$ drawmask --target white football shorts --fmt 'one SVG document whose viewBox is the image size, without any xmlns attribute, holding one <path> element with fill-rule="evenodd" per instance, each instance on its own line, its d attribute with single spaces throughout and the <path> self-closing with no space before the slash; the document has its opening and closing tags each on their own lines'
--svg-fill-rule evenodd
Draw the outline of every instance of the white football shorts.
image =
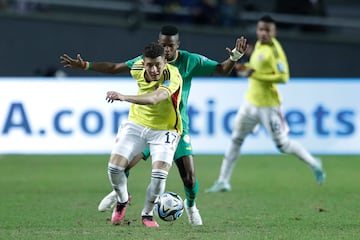
<svg viewBox="0 0 360 240">
<path fill-rule="evenodd" d="M 174 155 L 180 136 L 177 132 L 173 131 L 165 130 L 156 130 L 146 127 L 140 125 L 131 121 L 127 120 L 122 122 L 120 126 L 116 137 L 116 141 L 111 154 L 117 154 L 122 156 L 126 158 L 129 162 L 139 153 L 149 146 L 150 148 L 150 153 L 152 157 L 152 162 L 159 161 L 163 161 L 171 165 L 172 164 Z"/>
<path fill-rule="evenodd" d="M 246 101 L 240 106 L 240 107 L 235 118 L 234 123 L 234 130 L 241 133 L 242 137 L 244 137 L 250 133 L 255 132 L 259 124 L 263 125 L 266 129 L 271 135 L 273 139 L 279 139 L 287 136 L 289 129 L 287 124 L 282 114 L 280 106 L 270 107 L 257 107 Z"/>
</svg>

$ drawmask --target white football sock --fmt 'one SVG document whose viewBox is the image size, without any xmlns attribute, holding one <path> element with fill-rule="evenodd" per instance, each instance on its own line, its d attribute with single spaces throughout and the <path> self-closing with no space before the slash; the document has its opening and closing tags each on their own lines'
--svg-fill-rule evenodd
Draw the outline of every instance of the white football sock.
<svg viewBox="0 0 360 240">
<path fill-rule="evenodd" d="M 319 162 L 306 150 L 301 144 L 296 141 L 292 140 L 290 140 L 289 143 L 283 150 L 285 153 L 292 154 L 296 156 L 301 160 L 308 164 L 311 167 L 320 167 L 319 164 Z"/>
<path fill-rule="evenodd" d="M 233 141 L 231 141 L 231 143 L 229 147 L 225 153 L 224 159 L 223 159 L 218 180 L 218 182 L 225 183 L 230 183 L 230 179 L 237 162 L 240 153 L 240 149 L 241 145 Z"/>
<path fill-rule="evenodd" d="M 127 178 L 124 171 L 125 169 L 126 168 L 122 167 L 109 163 L 108 166 L 108 174 L 110 182 L 114 190 L 117 194 L 117 201 L 123 203 L 128 201 L 127 179 Z"/>
<path fill-rule="evenodd" d="M 156 169 L 152 169 L 152 174 L 150 184 L 148 185 L 146 193 L 146 197 L 144 207 L 142 211 L 142 216 L 149 215 L 149 216 L 153 216 L 153 212 L 154 202 L 158 196 L 164 192 L 165 190 L 166 185 L 166 181 L 168 174 L 168 172 L 164 170 Z"/>
</svg>

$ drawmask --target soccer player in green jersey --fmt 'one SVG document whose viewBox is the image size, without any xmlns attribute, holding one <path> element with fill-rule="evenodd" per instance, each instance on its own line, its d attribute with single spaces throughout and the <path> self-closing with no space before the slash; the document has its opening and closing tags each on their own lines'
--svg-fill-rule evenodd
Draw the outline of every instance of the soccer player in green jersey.
<svg viewBox="0 0 360 240">
<path fill-rule="evenodd" d="M 287 59 L 284 51 L 280 44 L 275 37 L 276 33 L 276 28 L 275 21 L 269 16 L 264 16 L 257 22 L 257 41 L 249 61 L 243 69 L 249 80 L 249 86 L 245 97 L 245 101 L 239 109 L 235 118 L 232 134 L 232 140 L 230 145 L 226 152 L 221 165 L 220 174 L 216 182 L 207 192 L 225 192 L 231 190 L 230 179 L 240 152 L 240 149 L 246 137 L 252 132 L 258 124 L 262 124 L 271 135 L 278 149 L 283 153 L 295 155 L 312 169 L 318 183 L 322 184 L 325 179 L 325 174 L 323 170 L 321 161 L 315 158 L 302 146 L 299 143 L 288 138 L 288 129 L 281 112 L 281 101 L 279 93 L 277 89 L 277 84 L 282 83 L 286 83 L 289 79 L 289 69 Z"/>
<path fill-rule="evenodd" d="M 132 65 L 130 73 L 139 86 L 137 95 L 127 95 L 114 91 L 108 91 L 106 98 L 110 103 L 118 100 L 132 103 L 129 113 L 128 120 L 121 123 L 116 137 L 116 141 L 111 154 L 108 166 L 108 173 L 110 182 L 116 194 L 117 204 L 113 211 L 111 219 L 112 224 L 116 225 L 121 223 L 124 218 L 129 199 L 125 170 L 129 164 L 140 151 L 149 148 L 152 156 L 152 168 L 151 181 L 147 188 L 144 207 L 141 213 L 143 225 L 147 227 L 157 227 L 159 226 L 153 217 L 153 209 L 156 198 L 164 192 L 168 173 L 172 164 L 176 148 L 182 132 L 182 124 L 179 106 L 181 97 L 182 79 L 180 74 L 177 68 L 171 65 L 166 63 L 164 48 L 157 43 L 151 43 L 145 47 L 143 54 L 143 59 L 138 60 Z"/>
<path fill-rule="evenodd" d="M 187 105 L 191 86 L 192 78 L 196 76 L 209 76 L 215 73 L 221 75 L 229 75 L 238 59 L 240 59 L 247 47 L 247 40 L 243 37 L 237 38 L 234 50 L 226 49 L 230 57 L 220 63 L 198 54 L 179 49 L 180 44 L 179 33 L 177 28 L 173 26 L 165 26 L 160 29 L 158 43 L 165 48 L 165 56 L 169 64 L 177 67 L 183 79 L 182 97 L 180 107 L 183 125 L 183 133 L 179 142 L 174 158 L 175 162 L 184 185 L 185 195 L 185 208 L 188 218 L 190 224 L 196 226 L 203 224 L 201 216 L 195 202 L 198 192 L 199 184 L 195 174 L 194 160 L 193 159 L 191 141 L 189 134 L 189 121 Z M 61 58 L 66 67 L 81 69 L 90 69 L 98 72 L 109 73 L 118 73 L 127 71 L 141 56 L 123 63 L 98 62 L 90 63 L 84 61 L 79 54 L 76 59 L 71 59 L 68 55 L 64 54 Z M 111 209 L 116 200 L 114 191 L 105 196 L 98 206 L 99 211 L 103 211 Z M 135 157 L 135 159 L 129 167 L 130 168 L 141 159 L 147 159 L 149 155 L 148 151 L 145 151 Z"/>
</svg>

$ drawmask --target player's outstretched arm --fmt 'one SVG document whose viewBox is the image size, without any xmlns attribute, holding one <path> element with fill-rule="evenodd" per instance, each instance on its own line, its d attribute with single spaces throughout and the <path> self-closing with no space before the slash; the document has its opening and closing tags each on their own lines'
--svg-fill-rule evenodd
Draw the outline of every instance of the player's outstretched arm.
<svg viewBox="0 0 360 240">
<path fill-rule="evenodd" d="M 243 37 L 238 38 L 236 41 L 235 47 L 231 50 L 230 48 L 226 48 L 227 53 L 229 54 L 229 58 L 218 65 L 215 70 L 216 73 L 222 75 L 229 75 L 231 72 L 235 64 L 244 54 L 245 53 L 248 46 L 246 37 L 241 36 Z"/>
<path fill-rule="evenodd" d="M 124 101 L 140 105 L 155 105 L 169 97 L 169 92 L 163 88 L 159 88 L 154 91 L 149 93 L 147 93 L 140 95 L 125 95 L 115 91 L 108 91 L 106 96 L 106 100 L 111 103 L 117 100 L 120 101 Z"/>
<path fill-rule="evenodd" d="M 128 66 L 124 63 L 101 62 L 94 62 L 84 61 L 81 56 L 80 54 L 77 54 L 76 58 L 72 58 L 66 54 L 63 54 L 60 58 L 60 63 L 62 63 L 65 68 L 79 69 L 86 70 L 92 70 L 98 72 L 105 73 L 109 73 L 113 74 L 127 72 L 130 70 Z"/>
</svg>

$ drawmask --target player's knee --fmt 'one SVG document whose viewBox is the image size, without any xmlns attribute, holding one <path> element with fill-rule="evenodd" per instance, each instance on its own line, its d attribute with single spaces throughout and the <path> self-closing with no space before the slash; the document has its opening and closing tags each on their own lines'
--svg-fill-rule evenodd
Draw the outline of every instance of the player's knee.
<svg viewBox="0 0 360 240">
<path fill-rule="evenodd" d="M 242 145 L 243 141 L 244 141 L 244 137 L 241 133 L 240 131 L 233 131 L 232 135 L 232 139 L 231 137 L 233 143 L 237 145 Z"/>
<path fill-rule="evenodd" d="M 281 140 L 275 140 L 276 144 L 276 145 L 278 149 L 281 153 L 289 153 L 289 149 L 290 141 L 288 139 L 285 139 Z"/>
<path fill-rule="evenodd" d="M 278 150 L 282 153 L 285 153 L 284 146 L 282 145 L 277 144 L 276 146 Z"/>
<path fill-rule="evenodd" d="M 120 174 L 124 173 L 125 169 L 126 168 L 110 163 L 108 163 L 108 173 L 111 174 Z"/>
</svg>

